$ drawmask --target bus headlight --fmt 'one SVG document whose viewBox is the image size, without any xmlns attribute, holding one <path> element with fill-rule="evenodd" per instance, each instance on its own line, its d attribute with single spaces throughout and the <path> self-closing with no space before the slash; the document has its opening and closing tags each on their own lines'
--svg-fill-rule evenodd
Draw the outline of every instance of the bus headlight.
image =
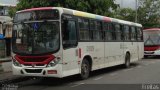
<svg viewBox="0 0 160 90">
<path fill-rule="evenodd" d="M 52 67 L 56 65 L 57 65 L 60 60 L 55 58 L 55 59 L 50 62 L 47 66 L 48 67 Z"/>
<path fill-rule="evenodd" d="M 15 66 L 22 67 L 20 63 L 17 61 L 13 59 L 13 63 Z"/>
</svg>

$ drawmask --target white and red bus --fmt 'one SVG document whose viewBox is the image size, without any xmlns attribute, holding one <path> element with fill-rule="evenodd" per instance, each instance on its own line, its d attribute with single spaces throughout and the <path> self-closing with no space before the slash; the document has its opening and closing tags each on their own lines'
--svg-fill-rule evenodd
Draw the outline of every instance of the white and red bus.
<svg viewBox="0 0 160 90">
<path fill-rule="evenodd" d="M 35 8 L 23 10 L 17 12 L 14 19 L 12 47 L 13 52 L 12 56 L 13 60 L 13 75 L 33 76 L 52 77 L 56 77 L 60 78 L 76 74 L 80 74 L 81 78 L 84 79 L 88 78 L 90 71 L 96 70 L 117 65 L 124 64 L 124 66 L 129 67 L 130 63 L 139 60 L 143 57 L 144 49 L 142 25 L 137 23 L 130 22 L 112 18 L 93 14 L 85 12 L 64 8 L 57 7 L 44 7 L 40 8 Z"/>
<path fill-rule="evenodd" d="M 149 29 L 145 29 L 143 30 L 144 36 L 144 57 L 153 56 L 159 56 L 160 54 L 160 28 L 151 28 Z"/>
</svg>

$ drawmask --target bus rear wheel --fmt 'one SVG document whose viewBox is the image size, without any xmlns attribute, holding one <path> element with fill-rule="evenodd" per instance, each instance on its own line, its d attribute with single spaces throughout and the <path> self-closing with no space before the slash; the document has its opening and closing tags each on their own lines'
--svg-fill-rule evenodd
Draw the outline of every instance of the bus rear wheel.
<svg viewBox="0 0 160 90">
<path fill-rule="evenodd" d="M 125 65 L 124 63 L 125 68 L 129 68 L 130 66 L 130 54 L 128 53 L 126 53 L 125 60 Z"/>
<path fill-rule="evenodd" d="M 80 73 L 81 79 L 87 79 L 89 77 L 90 71 L 90 65 L 88 60 L 86 59 L 85 58 L 82 62 L 81 67 L 81 75 Z"/>
</svg>

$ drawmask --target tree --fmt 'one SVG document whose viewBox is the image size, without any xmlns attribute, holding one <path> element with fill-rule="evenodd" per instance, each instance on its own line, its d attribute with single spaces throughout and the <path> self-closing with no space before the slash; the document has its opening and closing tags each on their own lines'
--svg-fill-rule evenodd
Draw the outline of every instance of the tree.
<svg viewBox="0 0 160 90">
<path fill-rule="evenodd" d="M 53 4 L 52 0 L 19 0 L 19 3 L 17 5 L 17 10 L 21 10 L 30 8 L 43 7 L 47 6 L 51 6 L 52 2 Z"/>
<path fill-rule="evenodd" d="M 113 2 L 116 0 L 19 0 L 19 4 L 18 2 L 16 10 L 21 10 L 29 8 L 40 7 L 47 7 L 49 6 L 54 7 L 58 7 L 56 6 L 62 7 L 78 10 L 87 12 L 96 14 L 103 15 L 111 16 L 112 14 L 111 10 L 112 11 L 117 9 L 116 8 L 119 6 Z"/>
<path fill-rule="evenodd" d="M 138 16 L 138 22 L 142 24 L 144 24 L 142 25 L 146 28 L 153 27 L 160 27 L 159 23 L 160 25 L 160 17 L 159 19 L 160 15 L 160 11 L 159 13 L 160 7 L 160 1 L 158 0 L 139 0 Z"/>
<path fill-rule="evenodd" d="M 15 7 L 11 7 L 10 6 L 9 11 L 8 13 L 11 18 L 15 16 L 14 15 L 16 12 L 16 8 Z"/>
<path fill-rule="evenodd" d="M 117 9 L 114 13 L 114 18 L 122 19 L 123 20 L 135 22 L 135 17 L 136 11 L 130 8 L 124 8 L 120 9 Z"/>
</svg>

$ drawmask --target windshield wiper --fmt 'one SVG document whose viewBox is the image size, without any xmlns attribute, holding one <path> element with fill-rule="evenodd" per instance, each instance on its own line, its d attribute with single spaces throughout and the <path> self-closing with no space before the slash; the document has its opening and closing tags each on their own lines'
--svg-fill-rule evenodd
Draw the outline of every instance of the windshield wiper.
<svg viewBox="0 0 160 90">
<path fill-rule="evenodd" d="M 157 41 L 158 46 L 160 43 L 159 44 L 160 39 L 160 35 Z"/>
<path fill-rule="evenodd" d="M 146 42 L 151 41 L 154 46 L 155 44 L 151 38 L 150 39 L 150 35 L 148 38 L 144 43 L 146 46 L 147 44 L 148 43 Z"/>
</svg>

